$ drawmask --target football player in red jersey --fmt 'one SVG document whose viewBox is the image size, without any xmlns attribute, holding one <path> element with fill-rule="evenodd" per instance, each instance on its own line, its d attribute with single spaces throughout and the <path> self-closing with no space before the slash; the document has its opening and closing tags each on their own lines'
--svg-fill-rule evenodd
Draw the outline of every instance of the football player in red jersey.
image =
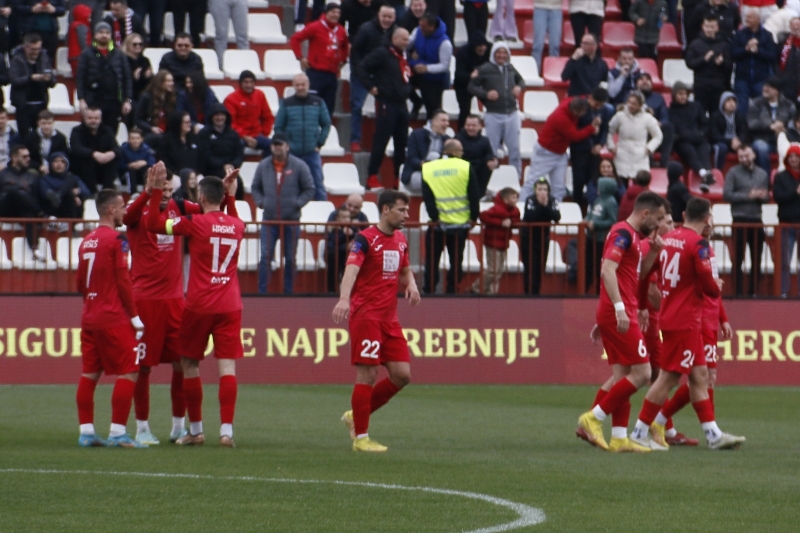
<svg viewBox="0 0 800 533">
<path fill-rule="evenodd" d="M 720 288 L 713 275 L 708 242 L 702 235 L 711 224 L 710 203 L 705 199 L 693 198 L 687 203 L 684 226 L 664 236 L 664 246 L 653 268 L 660 269 L 659 285 L 662 295 L 661 325 L 663 337 L 663 355 L 659 377 L 648 391 L 630 440 L 654 450 L 668 450 L 664 425 L 653 422 L 671 390 L 678 383 L 682 376 L 688 374 L 690 397 L 711 449 L 725 449 L 739 446 L 746 439 L 722 432 L 716 424 L 713 405 L 708 394 L 708 372 L 704 355 L 701 328 L 705 294 L 716 299 L 720 294 Z"/>
<path fill-rule="evenodd" d="M 411 305 L 419 304 L 420 296 L 409 262 L 408 244 L 401 231 L 408 216 L 409 197 L 405 194 L 394 190 L 385 190 L 378 197 L 379 223 L 359 233 L 354 239 L 347 261 L 341 287 L 340 299 L 333 311 L 333 319 L 337 324 L 348 317 L 351 340 L 351 362 L 356 368 L 356 380 L 351 399 L 352 410 L 346 411 L 341 420 L 350 428 L 354 451 L 385 452 L 386 447 L 368 438 L 369 415 L 384 405 L 410 381 L 410 358 L 409 349 L 397 317 L 397 292 L 402 291 Z M 390 375 L 377 383 L 379 365 L 384 365 Z"/>
<path fill-rule="evenodd" d="M 241 294 L 237 273 L 239 249 L 246 225 L 238 218 L 235 206 L 236 171 L 227 175 L 224 181 L 212 176 L 205 177 L 199 184 L 199 201 L 204 214 L 183 216 L 173 219 L 164 219 L 159 210 L 167 175 L 166 169 L 160 161 L 153 168 L 153 189 L 145 222 L 148 230 L 165 235 L 179 235 L 188 237 L 191 261 L 188 294 L 179 332 L 184 378 L 183 387 L 190 423 L 190 433 L 176 440 L 178 445 L 199 445 L 205 442 L 202 423 L 202 406 L 203 392 L 198 364 L 203 360 L 209 337 L 213 336 L 215 357 L 218 363 L 220 379 L 219 394 L 221 427 L 220 432 L 220 445 L 233 448 L 233 422 L 238 388 L 235 373 L 235 360 L 244 356 L 240 337 L 242 306 Z M 228 214 L 221 212 L 225 200 Z"/>
<path fill-rule="evenodd" d="M 97 194 L 96 203 L 100 221 L 97 228 L 84 238 L 79 248 L 78 289 L 83 296 L 84 302 L 81 324 L 82 375 L 77 389 L 76 398 L 80 427 L 79 446 L 117 446 L 127 448 L 140 448 L 148 446 L 139 443 L 126 434 L 126 425 L 130 413 L 139 363 L 137 344 L 144 332 L 144 326 L 137 313 L 127 262 L 129 250 L 127 238 L 114 229 L 121 225 L 125 209 L 123 198 L 118 191 L 106 189 Z M 112 413 L 109 440 L 105 441 L 97 436 L 94 427 L 94 395 L 97 383 L 102 373 L 118 376 L 112 394 Z"/>
<path fill-rule="evenodd" d="M 170 363 L 173 368 L 170 393 L 172 402 L 172 428 L 169 439 L 173 443 L 186 434 L 185 423 L 185 399 L 183 393 L 183 373 L 180 361 L 178 334 L 184 307 L 182 255 L 182 240 L 171 235 L 158 235 L 147 230 L 144 219 L 149 211 L 149 204 L 153 178 L 150 172 L 144 192 L 128 205 L 123 221 L 126 226 L 131 248 L 132 260 L 131 276 L 133 281 L 133 293 L 146 333 L 139 343 L 140 365 L 134 396 L 134 406 L 137 424 L 136 441 L 155 446 L 160 442 L 152 433 L 149 426 L 151 368 L 161 363 Z M 168 180 L 164 186 L 159 211 L 163 219 L 173 219 L 183 215 L 201 214 L 201 206 L 192 202 L 172 198 L 173 186 Z"/>
<path fill-rule="evenodd" d="M 650 252 L 643 258 L 640 251 L 640 238 L 654 232 L 666 215 L 666 201 L 655 193 L 646 190 L 636 198 L 633 212 L 627 219 L 612 226 L 604 245 L 601 281 L 600 301 L 596 313 L 597 323 L 591 334 L 594 341 L 602 340 L 612 369 L 612 377 L 598 390 L 592 410 L 581 415 L 576 432 L 578 436 L 603 449 L 616 452 L 647 452 L 651 450 L 632 443 L 626 436 L 630 409 L 630 397 L 650 380 L 650 368 L 647 350 L 638 322 L 638 303 L 637 296 L 640 272 L 649 270 L 662 245 L 660 237 L 656 236 L 652 239 Z M 604 439 L 602 425 L 607 415 L 612 415 L 612 438 L 610 447 Z"/>
</svg>

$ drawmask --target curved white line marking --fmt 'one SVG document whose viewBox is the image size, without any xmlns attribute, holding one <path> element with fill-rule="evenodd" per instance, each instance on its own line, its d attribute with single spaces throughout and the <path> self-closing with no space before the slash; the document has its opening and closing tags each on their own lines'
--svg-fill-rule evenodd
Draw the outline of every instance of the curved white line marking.
<svg viewBox="0 0 800 533">
<path fill-rule="evenodd" d="M 355 486 L 376 488 L 392 490 L 415 491 L 462 497 L 482 501 L 512 510 L 518 514 L 518 518 L 512 522 L 469 531 L 463 533 L 501 533 L 542 523 L 547 519 L 543 510 L 508 500 L 479 493 L 427 487 L 418 487 L 390 484 L 374 483 L 370 482 L 310 480 L 279 478 L 264 478 L 248 476 L 219 476 L 192 474 L 167 473 L 127 472 L 75 470 L 19 469 L 0 469 L 0 473 L 59 474 L 104 475 L 155 478 L 203 479 L 212 480 L 266 482 L 281 483 L 316 484 L 331 484 L 345 486 Z"/>
</svg>

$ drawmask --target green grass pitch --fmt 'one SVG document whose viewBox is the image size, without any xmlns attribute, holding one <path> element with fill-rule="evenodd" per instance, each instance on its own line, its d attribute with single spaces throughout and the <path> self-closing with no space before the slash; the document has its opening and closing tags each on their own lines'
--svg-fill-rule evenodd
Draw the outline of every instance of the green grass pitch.
<svg viewBox="0 0 800 533">
<path fill-rule="evenodd" d="M 390 448 L 387 454 L 355 454 L 339 417 L 349 404 L 350 386 L 240 386 L 235 429 L 236 449 L 219 449 L 216 387 L 205 386 L 206 446 L 182 449 L 168 443 L 145 450 L 78 448 L 73 386 L 3 386 L 0 394 L 0 532 L 67 531 L 175 532 L 179 531 L 338 532 L 487 532 L 518 517 L 511 509 L 461 496 L 329 482 L 367 482 L 480 493 L 541 509 L 547 517 L 543 523 L 507 531 L 536 532 L 800 532 L 800 467 L 799 388 L 719 388 L 716 394 L 718 420 L 723 430 L 747 436 L 747 443 L 738 451 L 712 452 L 703 447 L 674 449 L 666 453 L 613 455 L 591 447 L 574 437 L 576 419 L 592 400 L 595 388 L 547 386 L 411 386 L 373 417 L 370 435 Z M 169 414 L 167 386 L 153 386 L 151 425 L 157 436 L 168 442 Z M 96 398 L 96 427 L 105 437 L 109 420 L 110 386 L 100 386 Z M 694 437 L 702 434 L 692 410 L 685 410 L 675 419 L 679 429 Z M 179 473 L 184 476 L 144 477 L 102 473 Z M 632 424 L 642 400 L 641 391 L 633 400 Z M 301 483 L 276 480 L 316 480 L 324 483 Z"/>
</svg>

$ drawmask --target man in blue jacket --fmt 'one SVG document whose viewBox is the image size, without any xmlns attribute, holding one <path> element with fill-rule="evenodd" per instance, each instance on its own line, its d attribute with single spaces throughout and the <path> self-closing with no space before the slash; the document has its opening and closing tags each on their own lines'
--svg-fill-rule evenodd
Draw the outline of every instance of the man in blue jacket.
<svg viewBox="0 0 800 533">
<path fill-rule="evenodd" d="M 777 50 L 772 34 L 761 25 L 760 16 L 758 10 L 747 9 L 744 24 L 736 33 L 731 43 L 731 55 L 735 65 L 735 73 L 734 90 L 739 103 L 739 111 L 741 115 L 746 116 L 750 98 L 761 98 L 764 81 L 772 74 L 772 64 L 777 56 Z"/>
<path fill-rule="evenodd" d="M 450 73 L 450 62 L 453 51 L 452 42 L 448 39 L 446 25 L 437 17 L 429 12 L 420 19 L 419 27 L 414 30 L 411 35 L 407 52 L 409 63 L 414 73 L 412 84 L 420 91 L 421 99 L 412 92 L 411 99 L 414 105 L 411 115 L 411 120 L 415 120 L 421 106 L 425 106 L 426 114 L 428 118 L 432 117 L 434 111 L 442 107 L 442 96 L 445 89 L 449 88 L 451 84 Z"/>
<path fill-rule="evenodd" d="M 446 133 L 449 122 L 449 117 L 443 110 L 434 111 L 428 124 L 413 131 L 409 136 L 407 153 L 402 173 L 401 180 L 408 190 L 415 193 L 422 193 L 422 163 L 442 158 L 444 144 L 451 138 Z"/>
</svg>

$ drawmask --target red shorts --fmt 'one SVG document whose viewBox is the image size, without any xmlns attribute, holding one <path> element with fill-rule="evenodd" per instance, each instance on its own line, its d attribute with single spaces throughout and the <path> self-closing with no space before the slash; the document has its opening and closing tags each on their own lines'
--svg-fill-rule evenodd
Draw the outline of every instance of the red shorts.
<svg viewBox="0 0 800 533">
<path fill-rule="evenodd" d="M 241 310 L 226 313 L 206 314 L 200 314 L 186 308 L 183 313 L 179 334 L 180 348 L 180 355 L 199 361 L 204 359 L 208 343 L 209 336 L 213 337 L 214 349 L 214 357 L 221 359 L 238 359 L 243 357 L 243 349 L 241 341 Z"/>
<path fill-rule="evenodd" d="M 660 363 L 662 355 L 662 341 L 658 323 L 650 323 L 647 332 L 643 334 L 644 340 L 650 360 L 651 367 L 661 368 Z"/>
<path fill-rule="evenodd" d="M 718 334 L 718 329 L 703 329 L 702 331 L 703 351 L 706 363 L 709 369 L 715 369 L 717 366 L 717 356 Z"/>
<path fill-rule="evenodd" d="M 618 332 L 615 324 L 598 324 L 601 337 L 608 359 L 609 364 L 619 364 L 625 366 L 631 366 L 641 364 L 649 363 L 648 353 L 642 333 L 637 324 L 631 324 L 627 332 L 623 334 Z"/>
<path fill-rule="evenodd" d="M 140 354 L 135 336 L 135 330 L 130 324 L 126 324 L 99 330 L 81 330 L 82 372 L 88 374 L 102 372 L 108 375 L 120 375 L 138 372 Z"/>
<path fill-rule="evenodd" d="M 139 361 L 142 366 L 152 367 L 162 363 L 180 362 L 179 340 L 178 336 L 185 303 L 183 298 L 175 298 L 173 299 L 152 299 L 140 300 L 136 302 L 139 315 L 145 326 L 144 335 L 139 343 L 140 352 L 144 352 L 144 357 Z"/>
<path fill-rule="evenodd" d="M 694 366 L 705 366 L 706 362 L 703 353 L 703 346 L 701 333 L 699 329 L 694 330 L 684 330 L 662 331 L 663 339 L 663 345 L 662 370 L 683 374 L 689 374 Z"/>
<path fill-rule="evenodd" d="M 357 320 L 349 323 L 351 342 L 351 364 L 373 365 L 384 364 L 388 362 L 410 362 L 410 354 L 407 342 L 403 334 L 400 324 L 396 321 L 390 322 L 378 320 Z"/>
</svg>

